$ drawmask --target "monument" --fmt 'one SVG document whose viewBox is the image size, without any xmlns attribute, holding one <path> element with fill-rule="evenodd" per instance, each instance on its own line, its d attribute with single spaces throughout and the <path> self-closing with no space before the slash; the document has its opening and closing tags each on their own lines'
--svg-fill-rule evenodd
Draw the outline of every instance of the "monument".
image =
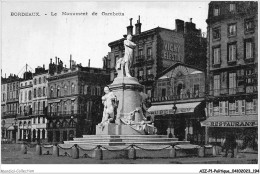
<svg viewBox="0 0 260 174">
<path fill-rule="evenodd" d="M 96 126 L 96 135 L 143 135 L 148 133 L 152 133 L 154 132 L 147 129 L 153 129 L 152 125 L 147 123 L 151 123 L 151 121 L 147 121 L 146 117 L 148 114 L 145 104 L 145 102 L 148 97 L 143 91 L 143 87 L 138 81 L 135 77 L 132 77 L 129 70 L 132 64 L 133 60 L 133 52 L 136 45 L 132 40 L 132 36 L 128 35 L 126 40 L 124 41 L 125 53 L 124 57 L 120 58 L 116 63 L 116 70 L 118 75 L 110 85 L 104 89 L 105 94 L 102 98 L 102 100 L 104 107 L 102 122 Z"/>
</svg>

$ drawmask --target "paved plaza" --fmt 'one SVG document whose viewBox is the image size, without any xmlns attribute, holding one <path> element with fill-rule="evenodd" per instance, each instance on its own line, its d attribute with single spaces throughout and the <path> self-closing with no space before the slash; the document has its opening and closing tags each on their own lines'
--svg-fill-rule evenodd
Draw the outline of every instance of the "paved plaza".
<svg viewBox="0 0 260 174">
<path fill-rule="evenodd" d="M 168 158 L 145 158 L 133 160 L 131 159 L 112 159 L 98 160 L 90 158 L 84 158 L 80 157 L 79 159 L 73 159 L 67 156 L 63 156 L 55 157 L 51 155 L 43 155 L 39 156 L 35 155 L 35 148 L 28 148 L 27 154 L 21 154 L 20 149 L 20 144 L 2 144 L 1 149 L 1 159 L 2 164 L 257 164 L 258 160 L 258 155 L 255 153 L 239 153 L 238 158 L 222 157 L 222 155 L 215 157 L 202 157 L 204 158 L 196 157 L 184 157 L 180 158 L 180 157 L 172 159 Z"/>
</svg>

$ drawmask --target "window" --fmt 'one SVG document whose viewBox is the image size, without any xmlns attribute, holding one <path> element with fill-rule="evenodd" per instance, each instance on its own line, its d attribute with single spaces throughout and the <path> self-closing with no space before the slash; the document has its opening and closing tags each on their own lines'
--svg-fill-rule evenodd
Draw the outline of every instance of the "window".
<svg viewBox="0 0 260 174">
<path fill-rule="evenodd" d="M 209 102 L 211 103 L 208 103 L 208 105 L 209 111 L 208 109 L 209 113 L 209 116 L 213 116 L 213 102 Z"/>
<path fill-rule="evenodd" d="M 220 39 L 221 35 L 221 32 L 220 27 L 216 27 L 218 28 L 214 28 L 213 31 L 213 40 L 218 39 Z"/>
<path fill-rule="evenodd" d="M 253 82 L 253 76 L 252 76 L 254 72 L 254 70 L 252 69 L 248 69 L 244 72 L 246 72 L 246 83 L 247 85 L 251 85 Z"/>
<path fill-rule="evenodd" d="M 54 97 L 54 92 L 53 85 L 50 90 L 50 97 Z"/>
<path fill-rule="evenodd" d="M 147 59 L 151 59 L 152 57 L 152 50 L 149 46 L 149 48 L 147 48 Z"/>
<path fill-rule="evenodd" d="M 254 30 L 254 20 L 252 19 L 246 19 L 245 22 L 245 32 L 255 31 Z"/>
<path fill-rule="evenodd" d="M 43 79 L 43 83 L 47 82 L 46 81 L 46 76 L 44 76 Z"/>
<path fill-rule="evenodd" d="M 232 24 L 228 25 L 228 36 L 235 36 L 236 34 L 236 24 Z"/>
<path fill-rule="evenodd" d="M 229 94 L 235 94 L 236 92 L 236 73 L 229 73 Z"/>
<path fill-rule="evenodd" d="M 257 113 L 257 106 L 258 106 L 257 102 L 258 100 L 257 99 L 253 99 L 253 113 Z"/>
<path fill-rule="evenodd" d="M 235 109 L 236 111 L 235 106 L 235 102 L 229 102 L 229 115 L 234 115 L 235 113 Z"/>
<path fill-rule="evenodd" d="M 219 95 L 220 89 L 220 75 L 215 75 L 214 78 L 214 95 Z"/>
<path fill-rule="evenodd" d="M 40 122 L 40 117 L 38 117 L 38 125 Z"/>
<path fill-rule="evenodd" d="M 235 12 L 236 10 L 236 5 L 234 4 L 230 4 L 229 7 L 229 11 L 231 12 Z"/>
<path fill-rule="evenodd" d="M 35 125 L 36 121 L 36 117 L 33 118 L 33 122 Z"/>
<path fill-rule="evenodd" d="M 144 50 L 140 49 L 138 51 L 138 57 L 139 55 L 141 59 L 142 57 L 140 56 L 143 56 L 143 51 Z"/>
<path fill-rule="evenodd" d="M 239 101 L 237 99 L 235 102 L 235 114 L 239 114 Z"/>
<path fill-rule="evenodd" d="M 216 47 L 218 48 L 213 48 L 213 64 L 220 64 L 220 47 Z"/>
<path fill-rule="evenodd" d="M 251 40 L 247 40 L 246 42 L 245 40 L 245 58 L 248 59 L 253 58 L 253 42 Z"/>
<path fill-rule="evenodd" d="M 220 14 L 220 9 L 217 5 L 215 8 L 214 6 L 213 13 L 214 16 L 219 16 Z"/>
<path fill-rule="evenodd" d="M 199 97 L 199 84 L 194 84 L 194 97 Z"/>
<path fill-rule="evenodd" d="M 35 78 L 34 81 L 34 85 L 38 84 L 37 83 Z"/>
<path fill-rule="evenodd" d="M 32 99 L 31 90 L 29 90 L 29 92 L 28 96 L 29 94 L 28 99 L 31 100 Z"/>
<path fill-rule="evenodd" d="M 39 84 L 41 84 L 41 76 L 39 79 Z"/>
<path fill-rule="evenodd" d="M 38 97 L 41 97 L 42 93 L 41 88 L 38 88 Z"/>
<path fill-rule="evenodd" d="M 37 91 L 35 87 L 34 89 L 34 97 L 35 99 L 37 95 Z"/>
<path fill-rule="evenodd" d="M 43 92 L 43 96 L 47 95 L 46 94 L 46 87 L 43 87 L 43 91 L 41 92 Z"/>
<path fill-rule="evenodd" d="M 138 74 L 140 77 L 143 76 L 143 70 L 139 70 L 138 73 Z"/>
<path fill-rule="evenodd" d="M 229 44 L 228 47 L 228 61 L 231 62 L 236 60 L 236 44 Z"/>
<path fill-rule="evenodd" d="M 166 95 L 166 89 L 164 87 L 162 90 L 162 97 L 165 97 Z"/>
<path fill-rule="evenodd" d="M 64 85 L 64 95 L 68 95 L 68 89 L 67 85 Z"/>
<path fill-rule="evenodd" d="M 71 104 L 71 113 L 74 114 L 74 101 L 72 101 Z"/>
<path fill-rule="evenodd" d="M 245 100 L 240 100 L 239 103 L 240 101 L 240 105 L 241 113 L 240 111 L 241 114 L 245 114 Z"/>
<path fill-rule="evenodd" d="M 74 94 L 75 92 L 75 87 L 74 83 L 72 83 L 71 88 L 71 93 Z"/>
<path fill-rule="evenodd" d="M 59 97 L 60 95 L 60 86 L 57 87 L 57 92 L 56 96 Z"/>
<path fill-rule="evenodd" d="M 228 115 L 228 101 L 220 101 L 219 104 L 219 115 Z"/>
</svg>

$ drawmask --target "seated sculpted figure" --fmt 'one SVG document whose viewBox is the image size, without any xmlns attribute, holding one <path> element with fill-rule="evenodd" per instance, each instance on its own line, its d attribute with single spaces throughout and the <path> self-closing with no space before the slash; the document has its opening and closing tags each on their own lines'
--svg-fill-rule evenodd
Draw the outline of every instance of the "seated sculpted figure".
<svg viewBox="0 0 260 174">
<path fill-rule="evenodd" d="M 114 110 L 117 105 L 117 99 L 116 95 L 112 92 L 110 91 L 109 87 L 105 87 L 104 90 L 105 94 L 102 98 L 102 102 L 104 106 L 102 121 L 99 125 L 102 126 L 104 126 L 105 123 L 108 123 L 112 121 L 113 120 L 114 120 L 115 115 Z"/>
</svg>

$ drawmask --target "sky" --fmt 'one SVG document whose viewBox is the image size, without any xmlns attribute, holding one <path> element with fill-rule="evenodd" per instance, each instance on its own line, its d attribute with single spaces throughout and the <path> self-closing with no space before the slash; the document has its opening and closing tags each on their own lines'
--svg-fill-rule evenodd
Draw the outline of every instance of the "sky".
<svg viewBox="0 0 260 174">
<path fill-rule="evenodd" d="M 191 17 L 197 28 L 201 28 L 206 34 L 206 21 L 209 1 L 201 1 L 183 2 L 179 1 L 167 2 L 110 2 L 87 2 L 83 1 L 79 2 L 58 1 L 54 2 L 32 2 L 28 1 L 18 2 L 2 2 L 2 8 L 1 12 L 2 20 L 2 45 L 1 56 L 2 76 L 6 73 L 7 77 L 11 73 L 21 75 L 21 71 L 26 63 L 34 70 L 38 66 L 43 66 L 48 67 L 51 57 L 54 61 L 56 55 L 68 66 L 70 53 L 77 63 L 82 63 L 83 66 L 87 66 L 89 58 L 91 60 L 90 67 L 102 67 L 102 58 L 107 55 L 110 50 L 108 43 L 122 38 L 126 32 L 126 28 L 129 24 L 129 19 L 133 17 L 133 26 L 140 15 L 142 26 L 142 32 L 159 26 L 164 28 L 175 29 L 175 19 L 179 19 L 189 22 Z M 39 12 L 40 16 L 11 16 L 11 12 Z M 88 16 L 64 16 L 61 12 L 87 12 Z M 124 13 L 124 16 L 104 16 L 101 12 L 112 13 Z M 93 11 L 97 13 L 97 16 L 92 16 Z M 57 16 L 52 16 L 51 13 L 57 13 Z"/>
</svg>

